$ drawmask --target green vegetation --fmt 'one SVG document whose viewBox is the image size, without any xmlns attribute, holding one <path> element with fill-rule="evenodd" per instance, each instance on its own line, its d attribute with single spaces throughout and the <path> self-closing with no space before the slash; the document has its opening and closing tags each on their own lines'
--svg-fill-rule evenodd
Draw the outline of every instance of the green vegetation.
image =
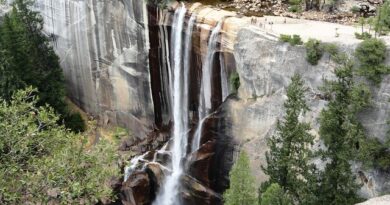
<svg viewBox="0 0 390 205">
<path fill-rule="evenodd" d="M 350 167 L 349 161 L 354 159 L 360 146 L 360 142 L 366 139 L 362 125 L 358 122 L 356 114 L 369 104 L 369 90 L 364 86 L 355 84 L 353 78 L 353 65 L 350 61 L 346 61 L 343 65 L 336 69 L 335 74 L 338 80 L 330 81 L 325 81 L 325 85 L 324 90 L 327 96 L 331 97 L 327 108 L 322 111 L 320 117 L 320 135 L 327 149 L 321 152 L 322 157 L 328 161 L 324 171 L 320 175 L 321 183 L 319 189 L 322 194 L 318 194 L 318 200 L 325 204 L 353 204 L 359 201 L 356 192 L 359 187 L 356 183 Z"/>
<path fill-rule="evenodd" d="M 43 25 L 43 21 L 41 16 L 36 12 L 28 9 L 34 2 L 30 0 L 15 0 L 12 11 L 4 17 L 3 22 L 0 26 L 0 97 L 6 100 L 10 100 L 12 95 L 16 90 L 25 88 L 28 86 L 36 87 L 39 91 L 39 106 L 47 104 L 54 108 L 54 110 L 62 116 L 60 121 L 73 120 L 64 124 L 68 125 L 75 131 L 83 131 L 84 127 L 82 121 L 77 121 L 81 124 L 75 125 L 77 116 L 70 113 L 65 102 L 65 82 L 61 67 L 60 69 L 59 59 L 50 45 L 48 38 L 42 33 Z"/>
<path fill-rule="evenodd" d="M 233 72 L 230 76 L 229 81 L 230 81 L 230 85 L 233 91 L 233 92 L 237 93 L 238 90 L 240 86 L 240 78 L 238 73 L 237 72 Z"/>
<path fill-rule="evenodd" d="M 380 7 L 377 15 L 373 21 L 374 28 L 375 32 L 375 36 L 382 35 L 383 35 L 390 31 L 390 3 L 389 1 L 385 1 L 381 7 Z"/>
<path fill-rule="evenodd" d="M 223 196 L 224 202 L 225 205 L 252 205 L 256 204 L 257 198 L 256 190 L 254 184 L 254 178 L 251 174 L 249 164 L 249 158 L 247 154 L 242 150 L 239 156 L 230 173 L 230 188 L 226 190 Z"/>
<path fill-rule="evenodd" d="M 260 205 L 293 205 L 293 201 L 289 195 L 284 192 L 284 191 L 278 184 L 274 183 L 273 182 L 267 189 L 262 196 L 261 200 Z"/>
<path fill-rule="evenodd" d="M 381 82 L 383 75 L 390 73 L 389 67 L 384 64 L 387 54 L 386 47 L 385 43 L 381 40 L 375 39 L 367 39 L 360 44 L 356 49 L 355 53 L 355 57 L 359 60 L 360 64 L 359 69 L 359 73 L 375 83 L 378 84 Z"/>
<path fill-rule="evenodd" d="M 360 7 L 355 5 L 349 10 L 353 13 L 356 14 L 360 13 Z"/>
<path fill-rule="evenodd" d="M 300 36 L 299 35 L 295 35 L 295 34 L 291 36 L 292 35 L 289 35 L 281 34 L 279 38 L 279 41 L 284 42 L 291 43 L 289 44 L 293 46 L 298 45 L 302 45 L 303 43 Z"/>
<path fill-rule="evenodd" d="M 299 121 L 299 116 L 309 110 L 309 109 L 304 99 L 305 97 L 305 92 L 304 83 L 299 75 L 292 76 L 292 82 L 287 89 L 287 100 L 284 104 L 286 111 L 286 115 L 283 121 L 278 121 L 276 130 L 278 132 L 266 141 L 271 151 L 266 153 L 267 167 L 262 167 L 265 173 L 270 177 L 269 180 L 262 185 L 260 192 L 264 190 L 270 184 L 276 183 L 282 187 L 284 191 L 288 192 L 293 197 L 294 201 L 301 203 L 307 203 L 314 198 L 310 185 L 307 183 L 313 180 L 315 170 L 313 165 L 309 163 L 312 155 L 310 147 L 313 143 L 314 137 L 309 133 L 310 125 Z"/>
<path fill-rule="evenodd" d="M 34 204 L 49 204 L 53 203 L 68 204 L 78 204 L 82 203 L 91 204 L 97 203 L 100 198 L 113 199 L 113 194 L 108 182 L 112 176 L 118 176 L 119 170 L 115 163 L 117 159 L 114 148 L 103 141 L 99 142 L 95 147 L 87 149 L 84 136 L 69 131 L 57 124 L 59 118 L 51 108 L 47 106 L 40 107 L 37 105 L 39 101 L 36 90 L 30 88 L 24 91 L 19 91 L 14 94 L 10 101 L 0 100 L 0 204 L 23 204 L 27 202 Z"/>
<path fill-rule="evenodd" d="M 360 40 L 366 40 L 372 38 L 372 35 L 370 33 L 366 32 L 361 33 L 361 34 L 356 32 L 355 35 L 356 38 Z"/>
<path fill-rule="evenodd" d="M 323 47 L 321 41 L 314 39 L 309 39 L 308 42 L 305 43 L 306 51 L 306 60 L 312 65 L 317 65 L 319 60 L 322 58 L 323 54 Z"/>
</svg>

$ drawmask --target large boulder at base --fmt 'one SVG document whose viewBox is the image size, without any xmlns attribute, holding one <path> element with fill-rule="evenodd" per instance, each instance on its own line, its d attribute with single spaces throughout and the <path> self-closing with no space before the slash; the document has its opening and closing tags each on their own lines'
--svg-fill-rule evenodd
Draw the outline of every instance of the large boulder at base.
<svg viewBox="0 0 390 205">
<path fill-rule="evenodd" d="M 190 205 L 218 205 L 222 203 L 222 200 L 220 195 L 212 190 L 213 189 L 208 188 L 195 179 L 185 174 L 182 178 L 182 183 L 183 189 L 182 187 L 181 192 L 183 203 L 183 204 Z"/>
<path fill-rule="evenodd" d="M 123 204 L 126 205 L 150 205 L 152 200 L 151 197 L 152 193 L 149 176 L 146 172 L 140 171 L 136 171 L 130 175 L 128 179 L 122 186 L 120 196 Z"/>
</svg>

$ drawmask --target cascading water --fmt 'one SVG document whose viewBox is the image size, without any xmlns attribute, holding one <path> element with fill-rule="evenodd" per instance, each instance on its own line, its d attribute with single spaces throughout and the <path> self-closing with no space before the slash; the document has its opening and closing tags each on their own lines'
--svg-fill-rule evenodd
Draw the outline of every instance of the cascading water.
<svg viewBox="0 0 390 205">
<path fill-rule="evenodd" d="M 173 64 L 172 69 L 169 74 L 172 92 L 171 96 L 172 100 L 173 122 L 174 122 L 172 135 L 173 139 L 173 145 L 171 148 L 171 174 L 166 177 L 164 185 L 160 191 L 154 203 L 156 205 L 179 205 L 178 196 L 178 190 L 180 183 L 180 177 L 183 172 L 182 161 L 185 157 L 187 144 L 188 120 L 188 90 L 188 85 L 182 85 L 189 82 L 184 80 L 188 77 L 188 68 L 183 70 L 182 47 L 182 43 L 184 22 L 186 11 L 187 11 L 184 5 L 175 11 L 174 19 L 172 27 L 172 35 L 171 44 Z"/>
<path fill-rule="evenodd" d="M 194 138 L 192 144 L 192 152 L 193 152 L 199 149 L 201 137 L 202 135 L 203 125 L 205 121 L 210 114 L 212 107 L 211 101 L 212 83 L 211 85 L 212 79 L 212 73 L 213 61 L 216 51 L 219 34 L 222 28 L 222 20 L 217 25 L 212 31 L 208 44 L 208 48 L 203 65 L 202 72 L 202 79 L 200 92 L 199 99 L 199 106 L 198 111 L 199 121 L 197 129 L 194 135 Z"/>
</svg>

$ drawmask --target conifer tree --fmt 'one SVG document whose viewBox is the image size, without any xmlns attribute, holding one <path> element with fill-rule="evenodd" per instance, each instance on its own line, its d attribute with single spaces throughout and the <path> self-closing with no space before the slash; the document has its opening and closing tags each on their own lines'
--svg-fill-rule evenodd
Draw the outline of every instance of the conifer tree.
<svg viewBox="0 0 390 205">
<path fill-rule="evenodd" d="M 278 184 L 274 183 L 270 185 L 262 196 L 261 202 L 260 205 L 292 205 L 293 203 L 290 196 L 284 192 L 284 191 Z"/>
<path fill-rule="evenodd" d="M 309 110 L 304 98 L 305 90 L 303 81 L 299 75 L 292 76 L 292 82 L 287 89 L 287 101 L 283 104 L 286 110 L 286 114 L 283 120 L 277 122 L 277 133 L 267 140 L 270 151 L 266 153 L 267 167 L 262 167 L 265 173 L 270 177 L 268 181 L 263 184 L 260 192 L 264 192 L 268 186 L 273 183 L 279 184 L 283 189 L 285 191 L 291 195 L 296 202 L 301 204 L 310 203 L 313 197 L 310 190 L 308 182 L 312 182 L 314 179 L 314 165 L 310 164 L 309 161 L 312 153 L 309 148 L 313 143 L 314 137 L 308 132 L 310 129 L 310 125 L 299 121 L 299 116 Z"/>
<path fill-rule="evenodd" d="M 235 164 L 234 164 L 230 173 L 230 188 L 226 190 L 223 196 L 224 202 L 225 205 L 255 205 L 257 201 L 256 190 L 254 183 L 254 178 L 251 174 L 249 163 L 249 158 L 245 151 L 241 151 L 240 155 Z"/>
<path fill-rule="evenodd" d="M 341 67 L 335 70 L 336 80 L 332 81 L 325 81 L 325 87 L 326 95 L 331 97 L 327 108 L 322 111 L 320 117 L 320 136 L 328 150 L 322 152 L 324 160 L 328 162 L 323 173 L 321 175 L 321 184 L 320 188 L 321 194 L 318 195 L 320 204 L 335 205 L 345 205 L 354 204 L 359 201 L 356 192 L 359 187 L 351 170 L 350 161 L 354 159 L 360 147 L 360 143 L 365 140 L 364 131 L 361 124 L 357 120 L 356 114 L 369 103 L 369 92 L 367 88 L 361 85 L 355 85 L 353 78 L 353 65 L 350 61 L 346 61 Z"/>
<path fill-rule="evenodd" d="M 43 32 L 43 21 L 39 13 L 30 9 L 33 3 L 33 0 L 15 0 L 13 6 L 13 10 L 5 16 L 2 24 L 0 27 L 0 50 L 4 51 L 0 54 L 0 61 L 7 61 L 8 66 L 0 70 L 1 78 L 13 79 L 14 83 L 11 85 L 7 84 L 0 88 L 2 90 L 8 91 L 0 93 L 0 95 L 3 99 L 10 100 L 12 93 L 19 89 L 31 86 L 38 88 L 40 97 L 39 105 L 50 104 L 59 114 L 66 114 L 66 105 L 64 100 L 65 94 L 65 83 L 62 71 L 59 64 L 59 59 L 50 45 L 48 39 Z"/>
</svg>

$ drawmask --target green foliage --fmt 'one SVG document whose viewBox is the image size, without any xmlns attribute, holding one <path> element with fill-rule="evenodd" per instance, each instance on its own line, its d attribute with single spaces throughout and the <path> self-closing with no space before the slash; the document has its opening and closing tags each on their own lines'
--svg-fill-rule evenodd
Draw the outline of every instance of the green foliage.
<svg viewBox="0 0 390 205">
<path fill-rule="evenodd" d="M 386 33 L 390 30 L 390 3 L 389 1 L 385 1 L 381 7 L 379 9 L 378 13 L 376 17 L 373 21 L 374 29 L 376 33 L 376 35 L 382 35 Z"/>
<path fill-rule="evenodd" d="M 68 113 L 64 118 L 64 123 L 66 127 L 75 132 L 83 132 L 85 131 L 87 127 L 85 122 L 80 113 Z"/>
<path fill-rule="evenodd" d="M 291 43 L 289 44 L 293 46 L 298 45 L 302 45 L 303 43 L 300 36 L 299 35 L 295 35 L 295 33 L 293 36 L 289 35 L 281 34 L 279 38 L 279 41 L 284 42 L 286 42 Z"/>
<path fill-rule="evenodd" d="M 355 14 L 360 13 L 360 7 L 355 5 L 350 9 L 351 12 Z"/>
<path fill-rule="evenodd" d="M 234 92 L 237 92 L 240 86 L 240 78 L 238 73 L 237 72 L 233 72 L 230 76 L 229 81 L 230 81 L 230 85 Z"/>
<path fill-rule="evenodd" d="M 77 126 L 74 121 L 77 117 L 70 113 L 65 102 L 65 82 L 61 67 L 60 69 L 59 59 L 52 48 L 48 39 L 43 32 L 43 21 L 38 12 L 28 9 L 33 5 L 33 0 L 16 0 L 13 5 L 13 9 L 9 14 L 5 15 L 4 20 L 0 27 L 0 97 L 6 100 L 10 100 L 12 95 L 16 90 L 31 86 L 36 87 L 39 91 L 39 100 L 38 105 L 42 105 L 49 104 L 58 113 L 63 117 L 60 121 L 67 120 L 73 121 L 64 123 L 77 132 L 83 130 L 83 123 L 79 121 Z"/>
<path fill-rule="evenodd" d="M 300 10 L 302 10 L 300 5 L 292 5 L 288 7 L 288 11 L 291 12 L 295 13 L 300 12 L 302 11 Z"/>
<path fill-rule="evenodd" d="M 306 51 L 306 60 L 312 65 L 317 65 L 319 60 L 320 60 L 323 55 L 323 47 L 321 43 L 321 41 L 314 39 L 309 39 L 308 42 L 305 43 Z"/>
<path fill-rule="evenodd" d="M 358 46 L 355 51 L 355 57 L 360 61 L 359 73 L 375 83 L 378 84 L 381 82 L 383 75 L 390 73 L 389 67 L 384 64 L 387 54 L 386 45 L 382 40 L 374 39 L 368 39 L 361 42 Z"/>
<path fill-rule="evenodd" d="M 230 173 L 230 188 L 226 190 L 227 191 L 223 194 L 224 204 L 227 205 L 255 205 L 257 200 L 256 191 L 254 184 L 254 178 L 251 174 L 249 164 L 249 158 L 247 154 L 242 150 L 239 156 Z"/>
<path fill-rule="evenodd" d="M 269 181 L 265 183 L 268 184 L 277 183 L 286 191 L 291 194 L 295 201 L 302 203 L 312 199 L 313 197 L 309 182 L 313 181 L 314 174 L 315 170 L 314 165 L 310 164 L 312 154 L 310 147 L 313 143 L 314 137 L 309 133 L 310 125 L 299 121 L 299 116 L 309 110 L 304 98 L 305 98 L 305 92 L 304 83 L 299 75 L 295 75 L 292 79 L 292 82 L 287 89 L 287 100 L 284 104 L 286 111 L 286 115 L 283 121 L 278 121 L 277 126 L 277 133 L 267 140 L 267 143 L 270 149 L 266 154 L 267 167 L 261 167 L 269 177 Z M 262 185 L 263 190 L 259 190 L 262 192 L 266 186 Z"/>
<path fill-rule="evenodd" d="M 378 139 L 374 138 L 371 138 L 363 140 L 360 144 L 360 150 L 358 158 L 363 164 L 366 168 L 374 168 L 379 169 L 384 171 L 388 171 L 390 168 L 390 155 L 389 146 L 386 144 L 381 143 Z"/>
<path fill-rule="evenodd" d="M 278 185 L 279 184 L 273 183 L 268 188 L 262 195 L 261 201 L 260 205 L 293 205 L 293 201 L 289 195 L 285 193 L 284 193 L 283 189 Z"/>
<path fill-rule="evenodd" d="M 356 85 L 353 79 L 353 65 L 350 61 L 346 61 L 343 65 L 335 70 L 336 80 L 332 81 L 325 81 L 325 88 L 324 86 L 325 95 L 330 96 L 330 100 L 327 108 L 323 110 L 320 115 L 320 129 L 319 133 L 327 149 L 322 152 L 323 159 L 328 162 L 323 173 L 321 173 L 321 184 L 319 188 L 321 194 L 318 195 L 318 200 L 324 204 L 346 204 L 344 205 L 354 204 L 360 200 L 355 193 L 359 187 L 356 183 L 350 167 L 349 161 L 355 159 L 360 148 L 360 142 L 365 139 L 364 129 L 358 121 L 356 116 L 359 111 L 369 105 L 369 98 L 370 94 L 368 88 L 362 85 Z"/>
<path fill-rule="evenodd" d="M 363 40 L 371 39 L 372 37 L 372 35 L 371 34 L 367 32 L 359 33 L 355 32 L 355 35 L 356 39 Z"/>
<path fill-rule="evenodd" d="M 26 202 L 33 204 L 78 204 L 83 201 L 88 204 L 96 203 L 98 199 L 105 198 L 109 199 L 113 197 L 111 189 L 107 183 L 111 176 L 118 176 L 119 170 L 115 164 L 116 160 L 115 149 L 103 141 L 96 146 L 88 150 L 83 142 L 84 137 L 69 131 L 57 124 L 59 118 L 51 108 L 46 106 L 42 107 L 37 106 L 38 99 L 35 95 L 37 90 L 29 89 L 15 93 L 10 101 L 0 100 L 0 204 L 22 204 Z"/>
</svg>

